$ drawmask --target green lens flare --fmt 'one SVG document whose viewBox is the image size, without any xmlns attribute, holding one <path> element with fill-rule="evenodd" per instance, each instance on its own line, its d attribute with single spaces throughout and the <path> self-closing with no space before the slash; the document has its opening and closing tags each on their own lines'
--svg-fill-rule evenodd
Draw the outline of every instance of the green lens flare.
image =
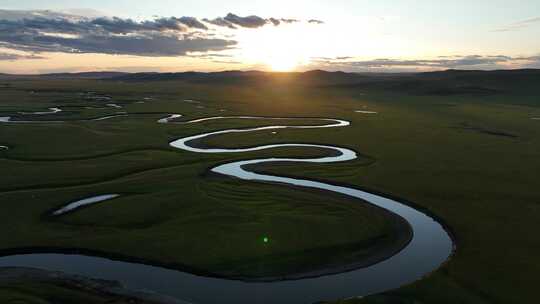
<svg viewBox="0 0 540 304">
<path fill-rule="evenodd" d="M 264 243 L 268 243 L 269 242 L 269 238 L 268 237 L 264 237 L 263 240 Z"/>
</svg>

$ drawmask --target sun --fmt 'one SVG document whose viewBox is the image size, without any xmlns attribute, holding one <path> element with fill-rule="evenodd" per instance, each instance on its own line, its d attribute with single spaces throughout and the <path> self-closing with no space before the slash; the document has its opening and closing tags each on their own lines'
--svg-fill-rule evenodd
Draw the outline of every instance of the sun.
<svg viewBox="0 0 540 304">
<path fill-rule="evenodd" d="M 239 41 L 239 47 L 241 54 L 239 59 L 243 62 L 256 68 L 260 67 L 269 70 L 279 72 L 288 72 L 296 70 L 301 66 L 309 63 L 310 53 L 310 49 L 299 37 L 304 36 L 304 31 L 299 30 L 298 26 L 290 25 L 284 25 L 279 27 L 270 26 L 259 29 L 257 32 L 248 30 L 240 32 L 237 37 Z"/>
<path fill-rule="evenodd" d="M 275 57 L 267 58 L 265 64 L 268 66 L 270 70 L 277 72 L 289 72 L 294 70 L 298 67 L 299 63 L 297 59 L 295 58 L 287 57 L 283 56 L 277 56 Z"/>
</svg>

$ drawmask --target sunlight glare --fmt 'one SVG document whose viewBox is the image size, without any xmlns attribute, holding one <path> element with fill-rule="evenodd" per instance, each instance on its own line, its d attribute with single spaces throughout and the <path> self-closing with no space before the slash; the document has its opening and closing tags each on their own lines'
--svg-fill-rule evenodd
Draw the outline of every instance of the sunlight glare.
<svg viewBox="0 0 540 304">
<path fill-rule="evenodd" d="M 297 24 L 286 24 L 278 27 L 271 26 L 267 26 L 256 32 L 254 31 L 245 30 L 238 35 L 241 52 L 240 56 L 244 62 L 254 66 L 281 72 L 296 70 L 300 66 L 309 64 L 311 53 L 308 47 L 309 43 L 302 43 L 306 32 L 305 25 Z"/>
</svg>

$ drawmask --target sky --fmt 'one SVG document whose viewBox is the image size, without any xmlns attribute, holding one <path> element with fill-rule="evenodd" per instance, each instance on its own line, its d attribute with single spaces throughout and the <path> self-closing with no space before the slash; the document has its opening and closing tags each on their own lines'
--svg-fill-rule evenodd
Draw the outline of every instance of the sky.
<svg viewBox="0 0 540 304">
<path fill-rule="evenodd" d="M 405 1 L 389 0 L 370 1 L 356 0 L 287 0 L 236 0 L 222 1 L 200 0 L 195 1 L 169 0 L 140 1 L 136 0 L 85 0 L 69 1 L 1 0 L 0 5 L 0 73 L 14 73 L 25 74 L 114 70 L 132 72 L 164 72 L 242 70 L 299 71 L 318 69 L 353 72 L 402 72 L 453 69 L 491 69 L 540 68 L 540 6 L 537 0 L 506 1 L 498 0 L 452 1 L 430 0 Z"/>
</svg>

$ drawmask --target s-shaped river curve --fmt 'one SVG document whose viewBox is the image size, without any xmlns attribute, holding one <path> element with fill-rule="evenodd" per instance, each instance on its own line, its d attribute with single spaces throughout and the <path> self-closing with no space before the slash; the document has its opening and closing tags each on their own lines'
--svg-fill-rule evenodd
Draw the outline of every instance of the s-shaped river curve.
<svg viewBox="0 0 540 304">
<path fill-rule="evenodd" d="M 389 198 L 350 187 L 304 179 L 290 178 L 256 173 L 246 170 L 244 166 L 273 162 L 331 163 L 348 161 L 357 158 L 356 152 L 349 149 L 326 145 L 304 144 L 277 144 L 235 149 L 199 148 L 194 144 L 197 140 L 216 135 L 280 129 L 305 129 L 343 127 L 350 125 L 348 121 L 333 119 L 319 119 L 327 124 L 316 126 L 288 126 L 280 125 L 241 129 L 232 129 L 212 132 L 186 137 L 170 143 L 172 147 L 196 153 L 238 153 L 284 147 L 312 147 L 335 150 L 337 156 L 304 159 L 300 158 L 269 158 L 240 161 L 229 163 L 212 168 L 213 172 L 249 181 L 271 182 L 334 192 L 356 198 L 384 209 L 405 219 L 412 228 L 413 236 L 409 244 L 398 253 L 383 261 L 370 266 L 346 272 L 296 280 L 265 282 L 248 282 L 199 276 L 184 272 L 160 267 L 84 255 L 44 254 L 34 254 L 16 255 L 0 258 L 0 266 L 15 266 L 40 268 L 65 272 L 95 278 L 120 281 L 128 288 L 153 292 L 175 298 L 182 302 L 202 304 L 211 303 L 312 303 L 320 301 L 363 296 L 390 290 L 415 281 L 432 272 L 442 265 L 451 256 L 454 247 L 450 236 L 441 224 L 431 217 L 411 207 Z M 193 120 L 185 123 L 194 123 L 209 120 L 235 118 L 240 119 L 257 119 L 288 120 L 292 118 L 276 118 L 242 116 L 238 117 L 215 117 Z"/>
</svg>

